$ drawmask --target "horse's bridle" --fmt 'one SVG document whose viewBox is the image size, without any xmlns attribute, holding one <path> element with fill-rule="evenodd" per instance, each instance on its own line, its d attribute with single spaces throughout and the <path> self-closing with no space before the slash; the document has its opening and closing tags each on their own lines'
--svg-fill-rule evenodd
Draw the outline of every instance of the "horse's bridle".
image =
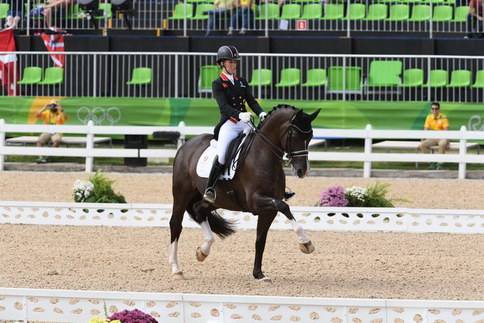
<svg viewBox="0 0 484 323">
<path fill-rule="evenodd" d="M 287 136 L 285 148 L 284 150 L 278 147 L 257 128 L 251 122 L 249 123 L 254 131 L 269 148 L 279 159 L 284 161 L 288 164 L 290 164 L 293 158 L 302 157 L 308 156 L 308 143 L 306 143 L 306 149 L 304 150 L 290 151 L 290 140 L 292 137 L 293 128 L 294 129 L 303 134 L 308 134 L 312 132 L 312 129 L 305 131 L 301 129 L 297 126 L 293 124 L 296 114 L 294 114 L 291 119 L 287 128 L 283 134 L 281 138 L 284 138 L 284 136 Z"/>
</svg>

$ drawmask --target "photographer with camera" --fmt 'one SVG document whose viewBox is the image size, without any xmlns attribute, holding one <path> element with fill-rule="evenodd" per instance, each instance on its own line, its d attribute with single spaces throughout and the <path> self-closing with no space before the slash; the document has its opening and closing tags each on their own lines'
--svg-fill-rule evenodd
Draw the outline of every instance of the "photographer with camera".
<svg viewBox="0 0 484 323">
<path fill-rule="evenodd" d="M 64 110 L 57 100 L 53 100 L 48 104 L 46 104 L 43 108 L 38 111 L 36 115 L 38 119 L 42 119 L 45 125 L 63 125 L 65 121 L 68 121 L 69 119 Z M 39 137 L 37 143 L 37 147 L 42 147 L 50 141 L 52 141 L 52 147 L 59 147 L 62 137 L 62 133 L 42 133 Z M 47 162 L 46 158 L 41 156 L 35 161 L 38 163 L 45 163 Z"/>
</svg>

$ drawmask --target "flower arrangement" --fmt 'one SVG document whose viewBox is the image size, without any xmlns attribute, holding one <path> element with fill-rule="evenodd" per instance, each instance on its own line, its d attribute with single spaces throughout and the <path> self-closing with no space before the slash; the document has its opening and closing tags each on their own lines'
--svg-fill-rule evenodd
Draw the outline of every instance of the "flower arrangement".
<svg viewBox="0 0 484 323">
<path fill-rule="evenodd" d="M 90 319 L 89 323 L 158 323 L 158 321 L 150 315 L 141 311 L 137 309 L 132 310 L 125 310 L 116 313 L 109 317 L 105 319 L 99 317 L 95 317 Z"/>
<path fill-rule="evenodd" d="M 74 201 L 80 203 L 127 203 L 125 198 L 123 195 L 115 193 L 112 186 L 116 181 L 108 179 L 106 175 L 100 172 L 96 172 L 95 174 L 90 177 L 88 181 L 80 180 L 76 180 L 73 187 L 73 193 Z"/>
<path fill-rule="evenodd" d="M 318 206 L 359 207 L 394 207 L 393 201 L 402 201 L 406 202 L 406 200 L 400 199 L 390 199 L 386 197 L 390 184 L 375 182 L 375 183 L 366 188 L 367 187 L 352 186 L 345 189 L 341 186 L 334 186 L 324 189 L 318 202 Z"/>
<path fill-rule="evenodd" d="M 343 207 L 348 206 L 348 201 L 345 196 L 345 191 L 343 187 L 341 186 L 333 186 L 326 189 L 322 192 L 320 197 L 319 204 L 321 206 L 330 206 Z"/>
</svg>

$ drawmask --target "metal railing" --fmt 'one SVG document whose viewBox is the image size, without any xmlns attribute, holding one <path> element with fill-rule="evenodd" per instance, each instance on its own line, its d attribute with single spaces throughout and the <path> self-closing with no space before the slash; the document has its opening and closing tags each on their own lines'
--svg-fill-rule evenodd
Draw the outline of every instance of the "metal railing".
<svg viewBox="0 0 484 323">
<path fill-rule="evenodd" d="M 431 101 L 454 102 L 482 102 L 484 98 L 484 60 L 479 56 L 374 55 L 298 54 L 255 54 L 244 54 L 237 74 L 245 78 L 250 82 L 254 96 L 260 99 L 287 100 L 337 100 L 360 101 Z M 44 84 L 38 81 L 20 85 L 16 89 L 17 95 L 32 96 L 106 97 L 179 98 L 212 98 L 211 83 L 221 73 L 215 62 L 215 53 L 168 52 L 164 53 L 80 52 L 56 52 L 56 55 L 65 55 L 65 64 L 62 81 L 52 84 Z M 27 68 L 40 67 L 44 73 L 54 65 L 49 52 L 18 52 L 1 54 L 16 55 L 16 67 L 13 79 L 18 80 L 25 78 Z M 139 68 L 147 68 L 150 74 L 144 79 L 137 79 L 135 70 Z M 8 84 L 13 82 L 6 74 Z M 1 91 L 6 95 L 6 88 Z"/>
</svg>

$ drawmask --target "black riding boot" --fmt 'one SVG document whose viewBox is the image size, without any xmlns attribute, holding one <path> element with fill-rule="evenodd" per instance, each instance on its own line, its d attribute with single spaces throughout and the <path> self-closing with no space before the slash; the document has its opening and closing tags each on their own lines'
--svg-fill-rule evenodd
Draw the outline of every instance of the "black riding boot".
<svg viewBox="0 0 484 323">
<path fill-rule="evenodd" d="M 288 201 L 288 200 L 292 198 L 296 193 L 291 191 L 286 191 L 284 194 L 284 200 Z"/>
<path fill-rule="evenodd" d="M 206 201 L 213 204 L 215 201 L 216 197 L 215 186 L 224 168 L 224 165 L 223 165 L 218 162 L 218 157 L 216 157 L 209 175 L 205 192 L 203 198 Z"/>
</svg>

